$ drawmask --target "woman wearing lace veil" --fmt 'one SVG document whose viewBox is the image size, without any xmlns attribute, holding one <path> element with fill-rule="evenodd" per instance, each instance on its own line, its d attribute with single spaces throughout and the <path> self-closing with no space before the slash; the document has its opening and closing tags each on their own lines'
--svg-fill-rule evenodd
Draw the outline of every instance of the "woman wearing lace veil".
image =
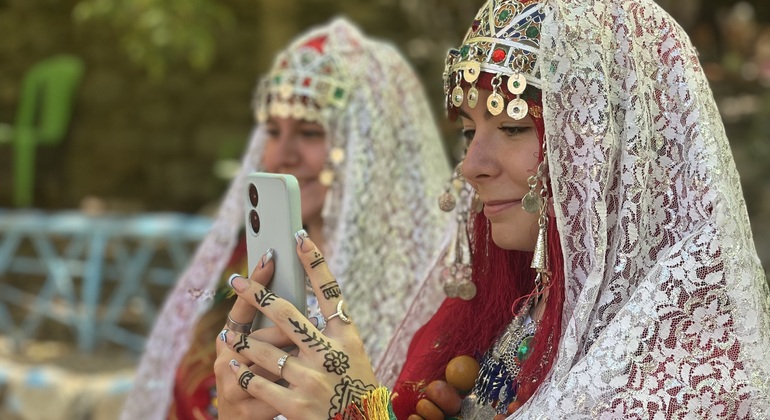
<svg viewBox="0 0 770 420">
<path fill-rule="evenodd" d="M 346 305 L 355 303 L 347 295 L 318 302 L 329 322 L 321 334 L 280 299 L 264 309 L 251 298 L 249 302 L 276 322 L 283 335 L 260 329 L 258 340 L 223 331 L 216 367 L 218 383 L 237 383 L 254 398 L 247 403 L 294 418 L 442 418 L 460 413 L 463 419 L 520 418 L 767 418 L 770 408 L 770 293 L 754 246 L 738 175 L 713 96 L 687 35 L 653 0 L 489 0 L 479 11 L 460 48 L 449 52 L 444 76 L 449 117 L 459 116 L 469 145 L 461 168 L 464 178 L 477 192 L 484 211 L 469 214 L 471 277 L 478 291 L 471 299 L 447 298 L 438 309 L 419 294 L 375 372 L 367 362 Z M 298 253 L 315 288 L 332 277 L 326 267 L 309 267 L 312 239 L 299 235 Z M 269 279 L 273 267 L 267 266 L 248 281 L 231 284 L 244 301 Z M 236 413 L 246 402 L 228 399 L 222 409 Z M 279 347 L 292 341 L 300 352 L 287 356 Z M 440 264 L 426 285 L 439 280 Z M 325 359 L 346 361 L 330 368 Z M 231 361 L 223 348 L 238 351 Z M 280 376 L 289 387 L 271 382 Z M 264 418 L 252 410 L 247 418 Z"/>
<path fill-rule="evenodd" d="M 212 229 L 199 248 L 193 260 L 169 296 L 151 334 L 136 377 L 135 387 L 125 406 L 122 419 L 146 419 L 166 417 L 176 368 L 188 348 L 197 321 L 211 303 L 195 297 L 202 291 L 211 290 L 230 273 L 223 272 L 238 241 L 238 233 L 243 224 L 243 210 L 240 192 L 244 190 L 244 175 L 256 170 L 281 170 L 278 166 L 265 163 L 275 148 L 290 146 L 274 146 L 286 121 L 319 126 L 326 138 L 326 166 L 312 179 L 299 175 L 305 229 L 325 238 L 323 247 L 328 264 L 336 269 L 338 283 L 349 296 L 356 296 L 358 304 L 349 306 L 361 325 L 374 333 L 366 335 L 366 349 L 373 360 L 378 358 L 407 308 L 407 297 L 414 294 L 418 279 L 425 278 L 426 265 L 444 234 L 448 218 L 434 205 L 450 170 L 421 84 L 407 62 L 391 45 L 367 38 L 347 20 L 340 18 L 302 34 L 277 56 L 270 72 L 260 81 L 255 99 L 256 126 L 242 161 L 242 167 L 227 192 Z M 324 202 L 320 218 L 306 212 L 305 203 Z M 217 316 L 215 330 L 207 334 L 216 334 L 222 327 L 222 318 Z M 308 304 L 311 317 L 317 304 L 311 295 Z M 207 365 L 211 375 L 214 347 Z M 234 321 L 244 323 L 249 319 L 240 319 L 231 312 Z"/>
</svg>

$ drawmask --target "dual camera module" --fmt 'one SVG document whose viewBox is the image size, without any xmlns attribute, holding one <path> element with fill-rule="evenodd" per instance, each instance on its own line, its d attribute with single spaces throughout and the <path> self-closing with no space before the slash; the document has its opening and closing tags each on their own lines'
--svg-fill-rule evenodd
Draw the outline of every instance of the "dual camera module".
<svg viewBox="0 0 770 420">
<path fill-rule="evenodd" d="M 258 234 L 260 230 L 260 220 L 258 212 L 256 210 L 259 200 L 259 194 L 257 188 L 254 184 L 250 184 L 248 192 L 249 192 L 249 200 L 252 207 L 249 216 L 250 223 L 253 234 Z"/>
</svg>

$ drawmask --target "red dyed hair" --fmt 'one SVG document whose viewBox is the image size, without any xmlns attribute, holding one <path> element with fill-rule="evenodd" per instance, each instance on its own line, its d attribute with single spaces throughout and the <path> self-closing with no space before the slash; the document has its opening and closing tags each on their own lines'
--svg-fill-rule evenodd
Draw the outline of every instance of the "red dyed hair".
<svg viewBox="0 0 770 420">
<path fill-rule="evenodd" d="M 394 391 L 400 395 L 392 404 L 399 419 L 413 413 L 417 398 L 414 394 L 431 381 L 444 378 L 445 367 L 452 358 L 461 355 L 469 355 L 479 360 L 512 319 L 513 304 L 533 292 L 535 273 L 530 267 L 533 252 L 503 250 L 491 240 L 491 226 L 482 212 L 471 216 L 469 229 L 471 242 L 473 281 L 477 287 L 476 298 L 466 301 L 458 298 L 445 300 L 433 318 L 415 335 L 405 364 Z M 518 377 L 520 385 L 517 400 L 524 403 L 531 397 L 550 371 L 561 335 L 561 326 L 564 292 L 563 256 L 554 216 L 548 218 L 548 255 L 551 274 L 545 313 L 535 334 L 532 357 L 526 360 Z M 541 146 L 544 141 L 544 123 L 542 117 L 542 102 L 539 90 L 527 100 Z M 482 73 L 477 86 L 491 91 L 491 75 Z M 503 89 L 503 93 L 510 99 L 514 96 Z M 402 399 L 401 404 L 397 403 L 398 398 Z"/>
</svg>

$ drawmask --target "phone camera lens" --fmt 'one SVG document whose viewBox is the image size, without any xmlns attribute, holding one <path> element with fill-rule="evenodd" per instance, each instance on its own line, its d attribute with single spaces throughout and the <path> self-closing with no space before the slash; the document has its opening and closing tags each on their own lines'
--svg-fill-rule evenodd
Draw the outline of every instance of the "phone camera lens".
<svg viewBox="0 0 770 420">
<path fill-rule="evenodd" d="M 249 189 L 249 200 L 253 207 L 257 206 L 259 200 L 258 193 L 256 186 L 254 184 L 250 184 Z"/>
<path fill-rule="evenodd" d="M 250 221 L 252 229 L 255 234 L 258 234 L 260 230 L 260 219 L 258 214 L 256 210 L 251 210 L 250 215 Z"/>
</svg>

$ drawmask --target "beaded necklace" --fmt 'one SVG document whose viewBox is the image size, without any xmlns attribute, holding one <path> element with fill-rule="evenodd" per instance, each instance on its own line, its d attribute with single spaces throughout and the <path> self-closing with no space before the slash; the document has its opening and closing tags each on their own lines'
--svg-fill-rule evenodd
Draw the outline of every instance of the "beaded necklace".
<svg viewBox="0 0 770 420">
<path fill-rule="evenodd" d="M 533 320 L 529 313 L 532 304 L 531 300 L 513 319 L 502 334 L 489 351 L 483 357 L 478 377 L 471 393 L 463 400 L 462 411 L 463 419 L 488 419 L 496 413 L 504 415 L 509 404 L 515 400 L 517 394 L 518 384 L 517 377 L 521 369 L 521 365 L 530 356 L 534 337 L 538 322 Z"/>
</svg>

